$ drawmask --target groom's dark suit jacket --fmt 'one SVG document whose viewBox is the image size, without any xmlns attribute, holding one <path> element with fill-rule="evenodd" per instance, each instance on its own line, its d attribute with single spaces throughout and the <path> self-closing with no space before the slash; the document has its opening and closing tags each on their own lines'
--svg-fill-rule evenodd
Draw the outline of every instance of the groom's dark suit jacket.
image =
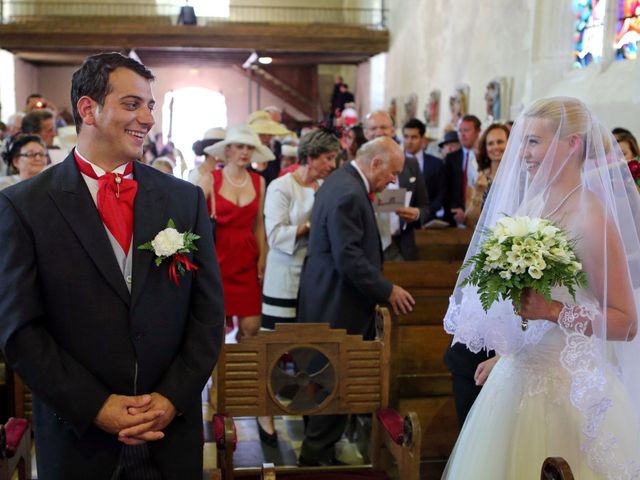
<svg viewBox="0 0 640 480">
<path fill-rule="evenodd" d="M 33 390 L 39 479 L 111 479 L 122 445 L 115 435 L 107 434 L 92 423 L 109 394 L 137 395 L 157 391 L 171 400 L 179 414 L 165 430 L 165 439 L 148 443 L 151 456 L 165 479 L 202 478 L 202 444 L 201 391 L 217 359 L 223 336 L 223 295 L 211 229 L 202 192 L 194 186 L 136 162 L 133 177 L 138 181 L 132 253 L 132 290 L 130 294 L 88 188 L 71 154 L 65 161 L 30 180 L 0 192 L 0 280 L 3 292 L 0 298 L 0 342 L 7 361 Z M 198 251 L 187 256 L 200 268 L 195 274 L 187 273 L 176 287 L 169 279 L 167 259 L 157 268 L 153 252 L 139 250 L 137 246 L 152 239 L 172 218 L 179 231 L 191 230 L 202 237 L 196 241 Z"/>
<path fill-rule="evenodd" d="M 374 336 L 375 304 L 387 302 L 392 290 L 392 284 L 382 276 L 383 259 L 379 235 L 373 208 L 363 181 L 354 167 L 348 164 L 332 173 L 317 192 L 312 212 L 309 245 L 301 275 L 298 311 L 298 322 L 329 323 L 332 328 L 345 328 L 349 334 L 361 334 L 369 340 Z"/>
</svg>

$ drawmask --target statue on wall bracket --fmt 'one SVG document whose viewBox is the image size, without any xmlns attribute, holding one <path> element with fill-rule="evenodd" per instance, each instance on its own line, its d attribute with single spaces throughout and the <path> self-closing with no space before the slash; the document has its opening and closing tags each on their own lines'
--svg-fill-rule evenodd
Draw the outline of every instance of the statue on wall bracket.
<svg viewBox="0 0 640 480">
<path fill-rule="evenodd" d="M 414 118 L 416 118 L 417 114 L 418 102 L 418 95 L 415 93 L 411 93 L 406 99 L 404 103 L 404 107 L 405 113 L 403 124 Z"/>
<path fill-rule="evenodd" d="M 461 118 L 468 113 L 468 105 L 470 89 L 469 85 L 465 84 L 460 84 L 449 98 L 449 105 L 451 117 L 450 125 L 456 126 Z"/>
<path fill-rule="evenodd" d="M 426 124 L 428 128 L 437 128 L 439 124 L 440 102 L 441 94 L 440 90 L 432 90 L 429 94 L 429 99 L 425 106 L 424 116 Z"/>
<path fill-rule="evenodd" d="M 512 79 L 508 77 L 498 77 L 493 79 L 487 84 L 484 98 L 485 102 L 485 112 L 488 123 L 508 120 L 510 108 L 510 102 L 512 86 Z"/>
</svg>

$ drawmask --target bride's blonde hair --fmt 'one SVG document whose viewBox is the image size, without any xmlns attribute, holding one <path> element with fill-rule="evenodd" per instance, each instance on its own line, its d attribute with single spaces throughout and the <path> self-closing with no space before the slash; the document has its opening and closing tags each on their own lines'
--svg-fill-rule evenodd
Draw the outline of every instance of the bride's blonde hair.
<svg viewBox="0 0 640 480">
<path fill-rule="evenodd" d="M 610 152 L 612 146 L 611 135 L 597 122 L 593 122 L 591 113 L 583 102 L 575 98 L 565 97 L 552 97 L 540 99 L 534 102 L 529 106 L 524 115 L 528 118 L 539 118 L 547 120 L 551 129 L 557 131 L 559 138 L 565 138 L 571 135 L 580 135 L 583 139 L 583 148 L 585 138 L 587 133 L 592 132 L 595 138 L 601 138 L 605 154 Z M 589 151 L 586 156 L 590 154 L 597 145 L 592 144 L 588 145 Z"/>
</svg>

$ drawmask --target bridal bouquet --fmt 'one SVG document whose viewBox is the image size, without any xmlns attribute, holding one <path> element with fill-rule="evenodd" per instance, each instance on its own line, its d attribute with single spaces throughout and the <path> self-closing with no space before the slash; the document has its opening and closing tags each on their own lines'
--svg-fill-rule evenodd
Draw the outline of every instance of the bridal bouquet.
<svg viewBox="0 0 640 480">
<path fill-rule="evenodd" d="M 499 219 L 495 226 L 487 231 L 487 237 L 477 254 L 467 260 L 460 270 L 473 266 L 469 275 L 461 285 L 477 285 L 481 303 L 486 312 L 498 298 L 511 300 L 518 310 L 521 306 L 520 300 L 523 289 L 532 288 L 544 296 L 547 301 L 551 301 L 551 288 L 557 286 L 565 286 L 575 299 L 576 287 L 587 287 L 587 277 L 574 252 L 574 243 L 569 240 L 565 232 L 546 219 L 523 217 L 506 217 Z"/>
</svg>

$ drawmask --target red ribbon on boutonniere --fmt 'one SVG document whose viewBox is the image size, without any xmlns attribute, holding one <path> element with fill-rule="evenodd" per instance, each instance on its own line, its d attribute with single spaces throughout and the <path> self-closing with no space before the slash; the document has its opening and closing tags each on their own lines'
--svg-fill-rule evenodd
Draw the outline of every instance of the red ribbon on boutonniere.
<svg viewBox="0 0 640 480">
<path fill-rule="evenodd" d="M 173 283 L 177 286 L 179 285 L 179 277 L 185 273 L 180 273 L 182 268 L 185 272 L 190 271 L 194 271 L 199 270 L 197 266 L 189 261 L 185 255 L 180 253 L 176 253 L 178 254 L 174 254 L 169 268 L 169 276 Z"/>
<path fill-rule="evenodd" d="M 201 237 L 189 231 L 183 232 L 178 232 L 172 219 L 168 220 L 167 227 L 156 235 L 153 240 L 138 246 L 138 249 L 152 251 L 156 255 L 155 262 L 156 266 L 160 266 L 163 260 L 167 258 L 171 258 L 171 262 L 169 266 L 169 278 L 177 287 L 179 284 L 179 277 L 190 271 L 197 271 L 198 267 L 194 263 L 190 262 L 185 254 L 198 250 L 195 241 Z"/>
</svg>

